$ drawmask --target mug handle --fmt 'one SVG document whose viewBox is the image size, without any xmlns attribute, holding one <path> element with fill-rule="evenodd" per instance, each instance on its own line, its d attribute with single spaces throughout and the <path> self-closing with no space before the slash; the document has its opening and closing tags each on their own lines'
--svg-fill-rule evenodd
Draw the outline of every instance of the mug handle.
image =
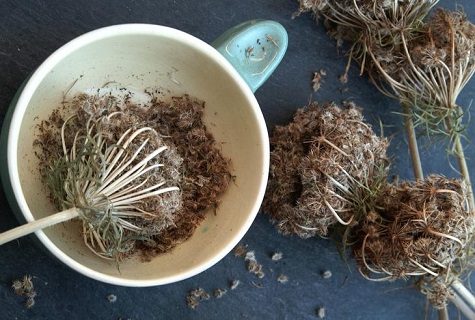
<svg viewBox="0 0 475 320">
<path fill-rule="evenodd" d="M 254 93 L 270 76 L 281 61 L 287 49 L 288 43 L 288 36 L 286 31 L 282 25 L 274 21 L 266 20 L 251 20 L 240 24 L 226 31 L 211 44 L 214 48 L 230 62 L 249 86 Z"/>
</svg>

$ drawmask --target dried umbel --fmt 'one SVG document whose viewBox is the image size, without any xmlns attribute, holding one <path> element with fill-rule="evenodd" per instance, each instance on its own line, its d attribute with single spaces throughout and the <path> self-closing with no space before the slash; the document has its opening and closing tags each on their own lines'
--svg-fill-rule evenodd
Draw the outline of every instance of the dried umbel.
<svg viewBox="0 0 475 320">
<path fill-rule="evenodd" d="M 450 12 L 439 7 L 430 17 L 427 22 L 410 35 L 401 32 L 401 42 L 397 51 L 393 48 L 384 54 L 391 59 L 385 61 L 380 53 L 381 49 L 375 48 L 368 51 L 380 77 L 391 86 L 392 92 L 386 91 L 386 93 L 396 97 L 402 105 L 411 106 L 415 119 L 415 124 L 429 134 L 436 134 L 440 132 L 452 136 L 458 134 L 462 129 L 462 122 L 463 111 L 456 103 L 456 99 L 475 71 L 475 26 L 467 20 L 465 15 L 461 12 Z"/>
<path fill-rule="evenodd" d="M 39 125 L 35 144 L 42 175 L 52 188 L 55 201 L 59 207 L 80 206 L 84 208 L 84 231 L 86 244 L 101 256 L 120 260 L 137 252 L 143 260 L 149 260 L 158 254 L 169 250 L 191 236 L 209 209 L 216 208 L 231 179 L 229 168 L 229 159 L 224 158 L 213 137 L 202 121 L 205 102 L 188 96 L 174 97 L 166 102 L 159 100 L 154 94 L 160 95 L 159 90 L 146 90 L 147 99 L 134 103 L 131 98 L 134 94 L 122 88 L 117 95 L 103 93 L 94 95 L 82 94 L 64 102 L 65 108 L 58 108 L 50 117 Z M 138 165 L 133 185 L 118 191 L 114 183 L 106 191 L 118 192 L 121 203 L 114 203 L 115 195 L 94 199 L 94 203 L 103 205 L 104 219 L 90 210 L 90 198 L 85 197 L 83 190 L 92 187 L 103 188 L 83 178 L 95 170 L 102 175 L 110 175 L 109 164 L 115 153 L 122 155 L 113 165 L 126 172 Z M 142 197 L 132 204 L 123 204 L 123 192 Z M 63 110 L 76 112 L 70 119 L 64 120 Z M 71 173 L 80 176 L 79 183 L 71 177 Z M 91 227 L 90 221 L 98 225 L 100 230 Z M 51 159 L 58 159 L 59 154 L 63 159 L 52 163 Z M 68 164 L 74 157 L 74 166 Z M 54 170 L 44 170 L 52 165 Z M 95 196 L 100 193 L 90 191 Z M 145 198 L 148 193 L 153 197 Z"/>
<path fill-rule="evenodd" d="M 450 145 L 449 150 L 457 157 L 460 167 L 460 171 L 467 185 L 472 210 L 475 210 L 475 202 L 473 198 L 468 170 L 460 137 L 465 127 L 463 109 L 456 104 L 457 97 L 475 71 L 475 28 L 462 12 L 452 12 L 439 8 L 428 18 L 429 11 L 439 2 L 422 0 L 410 1 L 386 0 L 378 1 L 350 0 L 316 0 L 312 1 L 300 0 L 300 12 L 312 11 L 317 18 L 324 17 L 330 35 L 339 42 L 348 41 L 350 47 L 348 55 L 361 66 L 361 73 L 365 71 L 375 86 L 385 94 L 399 100 L 406 118 L 406 127 L 415 175 L 419 179 L 423 178 L 422 167 L 420 163 L 416 138 L 416 128 L 430 138 L 436 135 L 448 137 Z"/>
<path fill-rule="evenodd" d="M 398 48 L 402 41 L 401 35 L 409 35 L 417 31 L 423 24 L 423 20 L 438 1 L 434 0 L 420 0 L 410 1 L 386 0 L 299 0 L 299 10 L 297 14 L 311 12 L 318 19 L 324 19 L 325 24 L 329 31 L 330 35 L 338 41 L 339 45 L 344 41 L 349 41 L 352 45 L 351 56 L 359 63 L 371 62 L 365 58 L 368 50 L 375 48 L 391 51 Z"/>
<path fill-rule="evenodd" d="M 468 204 L 460 219 L 470 220 L 475 212 L 475 203 L 461 137 L 465 126 L 463 122 L 464 110 L 456 104 L 457 97 L 475 71 L 474 27 L 461 12 L 450 12 L 440 8 L 428 18 L 429 11 L 437 4 L 438 0 L 417 0 L 413 1 L 383 0 L 370 1 L 362 0 L 300 0 L 300 13 L 311 11 L 317 19 L 323 18 L 331 36 L 336 39 L 338 45 L 348 40 L 350 59 L 346 69 L 348 73 L 351 58 L 361 66 L 361 73 L 366 72 L 373 84 L 383 93 L 399 100 L 404 116 L 408 142 L 417 186 L 424 178 L 416 138 L 417 129 L 426 134 L 430 139 L 435 135 L 441 135 L 448 138 L 449 144 L 448 152 L 456 156 L 464 185 L 462 194 Z M 376 254 L 369 271 L 384 272 L 383 280 L 412 275 L 427 285 L 421 285 L 434 305 L 441 307 L 450 293 L 449 286 L 456 291 L 463 290 L 457 277 L 459 272 L 450 267 L 433 257 L 435 265 L 425 264 L 413 256 L 395 255 L 392 263 L 397 266 L 396 260 L 400 258 L 405 270 L 388 268 Z M 474 246 L 467 238 L 471 232 L 469 220 L 466 230 L 457 230 L 462 234 L 454 236 L 442 230 L 439 251 L 455 253 L 451 264 L 467 265 L 472 263 L 473 251 L 459 249 Z M 369 223 L 366 230 L 359 230 L 363 236 L 377 234 L 375 253 L 382 242 L 384 247 L 392 242 L 385 227 L 389 222 L 383 219 L 379 224 Z M 426 210 L 428 217 L 438 215 L 439 208 L 417 206 L 417 212 Z M 379 212 L 368 207 L 368 217 L 377 219 Z M 392 227 L 408 228 L 397 223 Z M 434 260 L 441 263 L 438 270 Z M 473 296 L 469 305 L 475 306 Z"/>
<path fill-rule="evenodd" d="M 180 182 L 182 160 L 175 150 L 171 150 L 155 130 L 145 126 L 137 128 L 123 111 L 111 109 L 112 103 L 107 98 L 98 100 L 87 99 L 80 108 L 61 125 L 61 144 L 63 149 L 60 155 L 46 159 L 49 163 L 44 174 L 53 199 L 62 210 L 77 208 L 83 227 L 84 243 L 95 253 L 102 257 L 120 260 L 129 255 L 137 240 L 148 241 L 174 223 L 174 213 L 181 207 L 181 195 L 177 186 Z"/>
<path fill-rule="evenodd" d="M 438 0 L 420 0 L 410 1 L 388 0 L 299 0 L 299 14 L 305 12 L 312 12 L 317 19 L 324 19 L 330 35 L 341 45 L 344 41 L 348 41 L 351 46 L 349 56 L 360 64 L 362 71 L 367 68 L 371 69 L 371 60 L 366 56 L 375 50 L 383 57 L 387 55 L 386 59 L 393 59 L 392 50 L 397 50 L 403 41 L 402 36 L 410 34 L 419 29 L 430 9 L 434 7 Z"/>
<path fill-rule="evenodd" d="M 376 136 L 369 125 L 365 123 L 359 109 L 351 106 L 343 109 L 334 104 L 327 104 L 320 107 L 315 102 L 305 108 L 297 111 L 292 122 L 286 126 L 277 126 L 271 138 L 271 159 L 269 183 L 263 205 L 264 211 L 269 214 L 276 223 L 278 230 L 284 234 L 295 234 L 304 238 L 316 235 L 326 236 L 330 227 L 335 224 L 351 225 L 357 221 L 359 212 L 359 202 L 363 200 L 368 192 L 386 176 L 388 161 L 386 157 L 387 140 Z"/>
<path fill-rule="evenodd" d="M 430 301 L 436 307 L 443 307 L 451 292 L 449 288 L 452 281 L 464 271 L 464 261 L 470 247 L 470 242 L 475 226 L 475 219 L 469 211 L 465 185 L 459 180 L 432 175 L 423 180 L 386 185 L 379 194 L 375 204 L 353 232 L 355 236 L 353 250 L 353 255 L 357 262 L 361 273 L 368 279 L 376 281 L 406 279 L 411 276 L 417 276 L 421 291 L 427 294 Z"/>
</svg>

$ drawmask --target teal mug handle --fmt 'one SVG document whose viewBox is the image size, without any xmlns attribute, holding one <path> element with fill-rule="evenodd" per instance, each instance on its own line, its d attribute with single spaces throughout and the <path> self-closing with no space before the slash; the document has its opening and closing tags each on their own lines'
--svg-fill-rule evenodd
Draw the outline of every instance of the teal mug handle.
<svg viewBox="0 0 475 320">
<path fill-rule="evenodd" d="M 274 21 L 268 20 L 252 20 L 240 24 L 226 31 L 211 44 L 219 52 L 230 62 L 249 86 L 254 93 L 270 76 L 281 61 L 287 49 L 288 43 L 288 36 L 286 31 L 282 25 Z"/>
</svg>

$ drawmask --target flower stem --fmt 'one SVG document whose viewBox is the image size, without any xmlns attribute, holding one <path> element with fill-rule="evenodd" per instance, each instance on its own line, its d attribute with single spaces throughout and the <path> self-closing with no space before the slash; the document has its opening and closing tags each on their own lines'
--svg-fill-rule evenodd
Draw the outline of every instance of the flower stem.
<svg viewBox="0 0 475 320">
<path fill-rule="evenodd" d="M 461 313 L 468 319 L 475 319 L 475 304 L 474 306 L 475 301 L 473 296 L 464 285 L 457 281 L 455 281 L 451 286 L 455 293 L 451 296 L 449 296 L 450 301 L 454 304 Z"/>
<path fill-rule="evenodd" d="M 405 116 L 405 126 L 409 147 L 414 175 L 417 180 L 422 180 L 424 177 L 420 157 L 418 146 L 417 137 L 415 131 L 414 123 L 413 121 L 411 108 L 407 105 L 402 106 Z"/>
<path fill-rule="evenodd" d="M 460 173 L 463 179 L 466 184 L 467 190 L 467 195 L 469 203 L 469 207 L 472 214 L 475 214 L 475 203 L 474 196 L 472 188 L 470 176 L 465 156 L 463 147 L 461 142 L 460 135 L 457 134 L 454 139 L 455 149 L 457 158 L 459 165 Z"/>
<path fill-rule="evenodd" d="M 438 312 L 438 319 L 441 320 L 449 320 L 448 311 L 446 307 L 439 309 Z"/>
<path fill-rule="evenodd" d="M 460 282 L 457 280 L 451 284 L 452 289 L 473 309 L 475 309 L 475 298 L 471 292 Z"/>
<path fill-rule="evenodd" d="M 42 229 L 73 219 L 79 216 L 79 209 L 75 207 L 68 209 L 41 219 L 30 222 L 0 234 L 0 245 Z"/>
</svg>

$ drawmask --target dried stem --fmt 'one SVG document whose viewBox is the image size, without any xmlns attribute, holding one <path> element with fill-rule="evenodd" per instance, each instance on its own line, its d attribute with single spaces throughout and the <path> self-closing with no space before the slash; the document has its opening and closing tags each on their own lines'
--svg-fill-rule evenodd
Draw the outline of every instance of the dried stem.
<svg viewBox="0 0 475 320">
<path fill-rule="evenodd" d="M 457 158 L 459 165 L 460 174 L 465 181 L 467 186 L 467 192 L 469 207 L 473 214 L 475 215 L 475 201 L 471 182 L 470 175 L 466 159 L 464 152 L 464 149 L 461 142 L 461 138 L 459 134 L 454 136 L 454 147 Z M 449 123 L 448 127 L 448 131 L 452 131 L 454 130 L 453 126 L 449 120 Z"/>
<path fill-rule="evenodd" d="M 403 109 L 404 115 L 406 132 L 408 141 L 409 149 L 411 157 L 413 170 L 414 171 L 414 175 L 416 179 L 423 179 L 424 177 L 419 151 L 417 138 L 414 125 L 411 108 L 403 104 Z"/>
<path fill-rule="evenodd" d="M 453 294 L 455 295 L 449 296 L 449 299 L 464 316 L 468 319 L 475 319 L 475 312 L 473 308 L 473 305 L 469 304 L 468 304 L 456 293 Z"/>
<path fill-rule="evenodd" d="M 0 245 L 24 236 L 39 230 L 73 219 L 78 217 L 80 213 L 77 208 L 71 208 L 55 214 L 20 226 L 0 234 Z"/>
</svg>

